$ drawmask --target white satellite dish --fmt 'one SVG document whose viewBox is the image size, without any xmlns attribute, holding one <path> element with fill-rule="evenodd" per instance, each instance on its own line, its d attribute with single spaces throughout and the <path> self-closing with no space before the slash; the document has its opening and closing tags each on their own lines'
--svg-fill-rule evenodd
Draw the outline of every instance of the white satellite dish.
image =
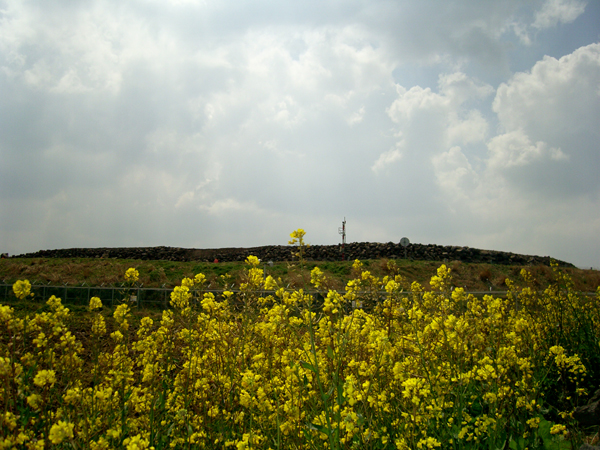
<svg viewBox="0 0 600 450">
<path fill-rule="evenodd" d="M 400 245 L 404 247 L 407 247 L 410 243 L 409 239 L 405 237 L 403 237 L 400 241 Z"/>
</svg>

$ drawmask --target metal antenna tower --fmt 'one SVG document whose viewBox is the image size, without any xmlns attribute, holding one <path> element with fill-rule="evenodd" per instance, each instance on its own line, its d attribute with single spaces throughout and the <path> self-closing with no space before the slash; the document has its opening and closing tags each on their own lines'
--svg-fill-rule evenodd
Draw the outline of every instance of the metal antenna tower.
<svg viewBox="0 0 600 450">
<path fill-rule="evenodd" d="M 342 256 L 342 261 L 346 260 L 345 259 L 344 249 L 346 241 L 346 233 L 345 228 L 346 220 L 344 216 L 344 219 L 342 223 L 342 227 L 338 227 L 338 232 L 342 237 L 342 246 L 341 250 Z"/>
</svg>

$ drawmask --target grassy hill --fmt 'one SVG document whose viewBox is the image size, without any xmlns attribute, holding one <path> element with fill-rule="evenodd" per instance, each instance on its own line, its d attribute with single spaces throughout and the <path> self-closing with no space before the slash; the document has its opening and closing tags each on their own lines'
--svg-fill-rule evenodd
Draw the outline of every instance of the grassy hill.
<svg viewBox="0 0 600 450">
<path fill-rule="evenodd" d="M 138 269 L 143 287 L 172 287 L 179 284 L 183 277 L 192 277 L 198 273 L 204 273 L 210 282 L 210 288 L 218 288 L 225 282 L 238 284 L 247 266 L 240 262 L 208 263 L 199 262 L 151 261 L 98 258 L 93 259 L 77 258 L 11 258 L 0 260 L 0 281 L 11 284 L 20 279 L 27 279 L 34 284 L 60 285 L 67 283 L 72 286 L 84 283 L 90 286 L 116 285 L 122 282 L 125 271 L 131 266 Z M 470 291 L 500 291 L 506 288 L 505 282 L 507 278 L 519 282 L 521 269 L 525 268 L 532 273 L 540 288 L 552 283 L 552 269 L 544 265 L 520 266 L 468 263 L 453 261 L 445 264 L 451 269 L 454 285 Z M 305 262 L 304 271 L 288 262 L 276 262 L 271 266 L 266 264 L 262 266 L 266 274 L 282 280 L 291 287 L 302 287 L 309 279 L 310 270 L 317 266 L 332 280 L 335 288 L 343 289 L 347 281 L 352 278 L 352 261 L 322 262 Z M 408 286 L 414 281 L 420 282 L 427 290 L 430 278 L 443 263 L 439 261 L 381 260 L 363 260 L 364 268 L 376 276 L 399 274 L 403 276 Z M 600 271 L 573 268 L 561 268 L 573 278 L 576 290 L 588 292 L 595 291 L 600 284 Z"/>
</svg>

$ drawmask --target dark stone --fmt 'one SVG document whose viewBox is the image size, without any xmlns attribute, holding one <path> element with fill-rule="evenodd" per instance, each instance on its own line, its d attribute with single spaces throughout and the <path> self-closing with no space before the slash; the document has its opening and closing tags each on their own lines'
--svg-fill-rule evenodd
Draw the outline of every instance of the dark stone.
<svg viewBox="0 0 600 450">
<path fill-rule="evenodd" d="M 163 247 L 119 248 L 84 248 L 49 250 L 15 256 L 22 258 L 111 258 L 149 260 L 193 261 L 206 261 L 211 262 L 217 259 L 222 262 L 229 261 L 243 261 L 250 255 L 254 255 L 263 260 L 290 261 L 296 250 L 290 246 L 278 245 L 249 248 L 192 249 Z M 550 258 L 543 257 L 453 246 L 440 246 L 432 244 L 411 244 L 405 248 L 393 243 L 382 244 L 378 243 L 350 243 L 345 245 L 343 255 L 345 260 L 391 258 L 409 258 L 413 260 L 426 260 L 433 261 L 454 260 L 464 262 L 475 262 L 492 261 L 498 264 L 530 265 L 549 264 Z M 306 249 L 305 258 L 316 261 L 333 261 L 342 259 L 341 244 L 334 245 L 319 245 L 311 246 Z M 575 267 L 570 264 L 562 261 L 556 261 L 562 267 Z"/>
<path fill-rule="evenodd" d="M 590 445 L 585 443 L 580 446 L 579 450 L 600 450 L 600 446 L 592 445 Z"/>
<path fill-rule="evenodd" d="M 598 389 L 591 398 L 586 405 L 577 407 L 573 413 L 573 417 L 584 427 L 600 425 L 600 389 Z"/>
</svg>

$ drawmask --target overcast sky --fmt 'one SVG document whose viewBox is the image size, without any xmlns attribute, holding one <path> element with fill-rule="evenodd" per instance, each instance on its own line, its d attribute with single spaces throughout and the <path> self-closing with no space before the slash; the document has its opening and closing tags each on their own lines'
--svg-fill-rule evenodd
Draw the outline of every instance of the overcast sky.
<svg viewBox="0 0 600 450">
<path fill-rule="evenodd" d="M 465 246 L 555 257 L 583 267 L 600 267 L 600 2 L 593 0 L 170 0 L 0 0 L 0 250 L 11 254 L 70 247 L 167 246 L 206 248 L 287 244 L 291 230 L 304 227 L 310 244 L 338 244 L 342 219 L 347 218 L 347 242 L 398 242 L 403 235 L 415 243 Z"/>
</svg>

